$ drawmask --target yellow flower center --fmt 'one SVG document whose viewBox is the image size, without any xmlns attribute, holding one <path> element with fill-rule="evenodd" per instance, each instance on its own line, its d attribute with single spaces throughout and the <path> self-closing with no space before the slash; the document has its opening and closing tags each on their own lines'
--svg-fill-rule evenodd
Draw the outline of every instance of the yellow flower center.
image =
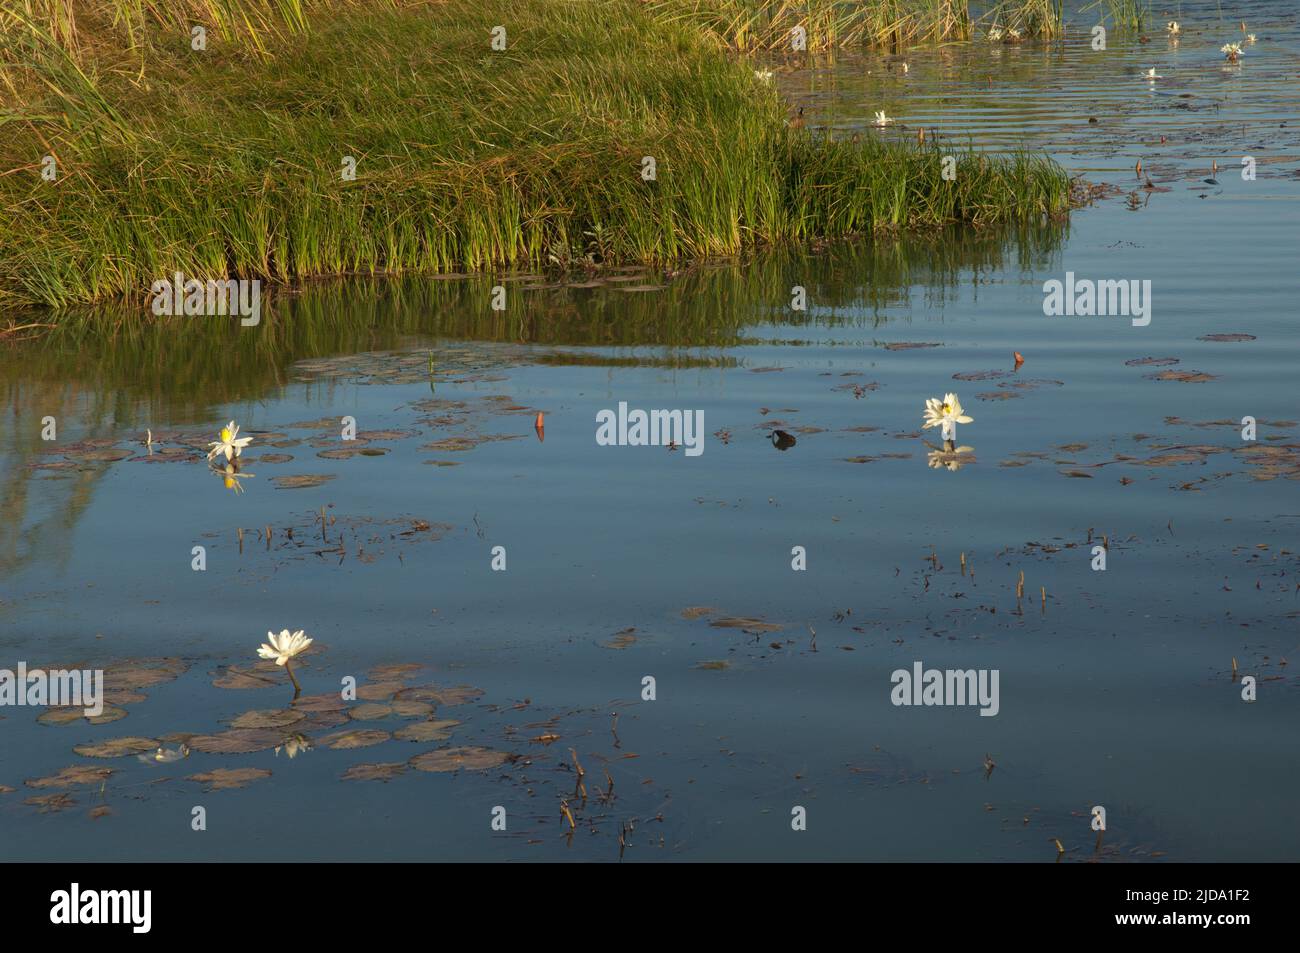
<svg viewBox="0 0 1300 953">
<path fill-rule="evenodd" d="M 231 441 L 232 433 L 229 428 L 222 428 L 219 435 L 222 442 L 225 443 Z"/>
<path fill-rule="evenodd" d="M 951 413 L 952 409 L 950 405 L 945 402 L 942 406 L 942 410 L 944 414 Z"/>
</svg>

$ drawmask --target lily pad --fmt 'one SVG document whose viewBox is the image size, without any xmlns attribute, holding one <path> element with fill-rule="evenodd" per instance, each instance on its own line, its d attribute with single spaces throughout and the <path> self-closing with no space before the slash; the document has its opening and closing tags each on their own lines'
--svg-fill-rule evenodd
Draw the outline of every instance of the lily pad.
<svg viewBox="0 0 1300 953">
<path fill-rule="evenodd" d="M 435 706 L 426 702 L 412 699 L 395 699 L 391 704 L 391 708 L 394 714 L 404 718 L 411 718 L 426 717 L 432 714 Z"/>
<path fill-rule="evenodd" d="M 445 707 L 449 707 L 464 704 L 475 700 L 483 695 L 483 689 L 466 686 L 458 686 L 446 688 L 431 685 L 405 689 L 398 693 L 397 697 L 401 700 L 418 700 Z"/>
<path fill-rule="evenodd" d="M 461 770 L 488 770 L 505 763 L 509 758 L 505 753 L 482 747 L 453 747 L 455 748 L 439 749 L 414 756 L 408 763 L 417 770 L 428 772 L 447 772 Z"/>
<path fill-rule="evenodd" d="M 363 684 L 356 689 L 358 698 L 368 701 L 385 701 L 406 687 L 406 683 L 402 681 L 388 681 L 384 682 L 373 682 Z"/>
<path fill-rule="evenodd" d="M 371 730 L 348 730 L 324 736 L 319 739 L 320 744 L 335 750 L 347 750 L 372 746 L 388 741 L 392 737 L 388 731 L 369 729 Z"/>
<path fill-rule="evenodd" d="M 1180 359 L 1172 357 L 1157 358 L 1148 356 L 1140 359 L 1132 359 L 1125 362 L 1126 366 L 1167 366 L 1179 363 Z"/>
<path fill-rule="evenodd" d="M 431 720 L 410 725 L 396 731 L 393 736 L 400 740 L 416 742 L 423 742 L 447 740 L 451 735 L 452 729 L 461 723 L 455 720 Z"/>
<path fill-rule="evenodd" d="M 268 729 L 285 727 L 302 720 L 306 717 L 306 713 L 299 710 L 254 710 L 243 713 L 231 722 L 232 729 Z"/>
<path fill-rule="evenodd" d="M 137 737 L 124 737 L 95 743 L 74 746 L 73 752 L 85 757 L 104 758 L 124 757 L 138 754 L 148 751 L 155 751 L 159 745 L 156 739 Z"/>
<path fill-rule="evenodd" d="M 283 744 L 287 734 L 284 730 L 269 728 L 235 728 L 230 730 L 208 735 L 196 735 L 189 740 L 189 746 L 192 750 L 212 754 L 237 754 L 268 750 Z"/>
<path fill-rule="evenodd" d="M 1173 381 L 1194 383 L 1209 382 L 1217 379 L 1215 375 L 1199 371 L 1176 371 L 1169 370 L 1146 376 L 1150 379 L 1160 381 Z"/>
<path fill-rule="evenodd" d="M 242 788 L 251 782 L 272 776 L 272 772 L 265 769 L 247 767 L 234 769 L 219 769 L 189 776 L 185 779 L 204 784 L 209 791 Z"/>
<path fill-rule="evenodd" d="M 342 775 L 342 780 L 374 780 L 386 782 L 404 773 L 407 767 L 406 763 L 375 763 L 371 764 L 358 764 L 351 767 Z"/>
<path fill-rule="evenodd" d="M 312 488 L 320 486 L 334 479 L 336 475 L 330 474 L 308 474 L 306 475 L 278 476 L 271 479 L 278 489 Z"/>
<path fill-rule="evenodd" d="M 737 628 L 752 632 L 770 632 L 783 630 L 784 626 L 780 624 L 771 623 L 760 619 L 743 617 L 724 617 L 710 622 L 710 627 L 727 628 Z"/>
<path fill-rule="evenodd" d="M 66 767 L 54 775 L 43 778 L 26 780 L 25 785 L 34 788 L 66 788 L 79 785 L 100 785 L 116 772 L 112 768 L 87 765 L 75 765 Z"/>
<path fill-rule="evenodd" d="M 346 709 L 350 703 L 342 699 L 338 693 L 326 693 L 320 695 L 304 696 L 297 699 L 292 703 L 295 710 L 312 713 L 318 713 L 338 711 Z"/>
<path fill-rule="evenodd" d="M 50 813 L 60 811 L 75 805 L 76 801 L 69 795 L 65 793 L 53 793 L 49 794 L 32 796 L 24 800 L 25 804 L 37 806 L 41 813 Z"/>
<path fill-rule="evenodd" d="M 368 720 L 376 720 L 386 718 L 393 714 L 393 708 L 387 704 L 377 703 L 364 703 L 349 709 L 347 715 L 353 720 L 361 721 Z"/>
<path fill-rule="evenodd" d="M 1209 342 L 1228 342 L 1230 343 L 1252 341 L 1256 340 L 1256 336 L 1245 333 L 1216 333 L 1199 336 L 1197 340 Z"/>
</svg>

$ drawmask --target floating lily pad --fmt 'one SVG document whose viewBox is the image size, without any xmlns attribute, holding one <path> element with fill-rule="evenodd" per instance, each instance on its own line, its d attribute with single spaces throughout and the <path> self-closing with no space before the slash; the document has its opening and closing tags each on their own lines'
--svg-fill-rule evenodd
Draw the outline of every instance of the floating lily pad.
<svg viewBox="0 0 1300 953">
<path fill-rule="evenodd" d="M 208 735 L 195 735 L 189 741 L 189 746 L 192 750 L 212 754 L 237 754 L 268 750 L 283 744 L 287 734 L 284 730 L 268 728 L 235 728 L 230 730 Z"/>
<path fill-rule="evenodd" d="M 682 618 L 692 620 L 711 615 L 719 614 L 721 610 L 714 607 L 698 606 L 684 608 L 680 613 Z"/>
<path fill-rule="evenodd" d="M 335 750 L 343 750 L 367 747 L 383 743 L 389 740 L 392 736 L 386 731 L 370 729 L 371 730 L 348 730 L 324 736 L 319 739 L 320 744 Z"/>
<path fill-rule="evenodd" d="M 236 690 L 247 690 L 273 687 L 279 684 L 278 680 L 255 671 L 230 666 L 217 678 L 212 683 L 215 687 Z"/>
<path fill-rule="evenodd" d="M 76 745 L 73 749 L 74 753 L 87 757 L 102 758 L 111 758 L 124 757 L 138 754 L 148 751 L 154 751 L 159 745 L 155 739 L 139 737 L 124 737 L 91 744 Z"/>
<path fill-rule="evenodd" d="M 1148 356 L 1140 359 L 1132 359 L 1125 362 L 1126 366 L 1167 366 L 1179 363 L 1180 359 L 1172 357 L 1157 358 Z"/>
<path fill-rule="evenodd" d="M 1004 370 L 998 370 L 993 370 L 956 373 L 952 375 L 953 379 L 963 381 L 984 381 L 998 379 L 1010 376 L 1012 372 Z"/>
<path fill-rule="evenodd" d="M 1216 333 L 1199 336 L 1198 340 L 1209 342 L 1243 342 L 1256 340 L 1256 336 L 1245 333 Z"/>
<path fill-rule="evenodd" d="M 394 681 L 423 670 L 427 667 L 417 663 L 396 663 L 376 666 L 371 668 L 367 673 L 367 677 L 375 682 Z M 426 530 L 430 528 L 429 524 L 422 521 L 416 521 L 417 525 L 412 528 L 419 530 Z"/>
<path fill-rule="evenodd" d="M 374 441 L 383 441 L 410 438 L 419 435 L 418 431 L 408 430 L 368 430 L 358 432 L 357 437 L 363 439 Z"/>
<path fill-rule="evenodd" d="M 993 391 L 978 393 L 974 396 L 978 399 L 986 401 L 996 401 L 1013 399 L 1021 397 L 1021 394 L 1006 390 Z"/>
<path fill-rule="evenodd" d="M 400 740 L 416 742 L 423 742 L 447 740 L 452 735 L 452 729 L 461 723 L 456 720 L 443 719 L 420 722 L 401 728 L 394 733 L 394 737 Z"/>
<path fill-rule="evenodd" d="M 1148 379 L 1163 381 L 1172 381 L 1196 383 L 1213 381 L 1217 379 L 1215 375 L 1199 371 L 1176 371 L 1168 370 L 1151 375 L 1147 375 Z"/>
<path fill-rule="evenodd" d="M 251 782 L 272 776 L 272 772 L 265 769 L 246 767 L 234 769 L 220 769 L 188 776 L 186 780 L 205 784 L 208 791 L 243 788 Z"/>
<path fill-rule="evenodd" d="M 279 728 L 299 722 L 306 717 L 306 713 L 300 710 L 254 710 L 243 713 L 231 722 L 232 729 L 264 729 Z"/>
<path fill-rule="evenodd" d="M 358 698 L 368 701 L 382 701 L 390 698 L 401 690 L 406 687 L 405 682 L 393 680 L 395 681 L 364 683 L 356 689 Z"/>
<path fill-rule="evenodd" d="M 77 707 L 53 707 L 42 713 L 36 719 L 38 723 L 49 726 L 62 726 L 82 721 L 85 717 L 83 708 Z"/>
<path fill-rule="evenodd" d="M 364 703 L 349 709 L 347 713 L 350 719 L 359 721 L 383 719 L 393 715 L 393 708 L 387 704 L 375 703 Z"/>
<path fill-rule="evenodd" d="M 445 772 L 461 770 L 488 770 L 505 763 L 509 757 L 504 753 L 481 747 L 455 747 L 427 752 L 413 757 L 408 763 L 417 770 L 428 772 Z"/>
<path fill-rule="evenodd" d="M 325 693 L 325 694 L 301 697 L 292 702 L 294 709 L 305 712 L 331 712 L 346 709 L 350 703 L 342 699 L 338 693 Z"/>
<path fill-rule="evenodd" d="M 460 686 L 445 688 L 432 685 L 404 689 L 396 696 L 401 700 L 418 700 L 445 707 L 449 707 L 467 703 L 481 697 L 483 693 L 482 689 L 466 686 Z"/>
<path fill-rule="evenodd" d="M 779 624 L 771 623 L 760 619 L 744 617 L 724 617 L 710 622 L 710 627 L 727 628 L 737 628 L 751 632 L 766 632 L 779 631 L 785 627 Z"/>
<path fill-rule="evenodd" d="M 115 772 L 113 768 L 85 765 L 75 765 L 64 768 L 54 775 L 43 778 L 26 780 L 24 783 L 30 788 L 65 788 L 81 785 L 98 785 L 108 780 Z"/>
<path fill-rule="evenodd" d="M 342 780 L 374 780 L 386 782 L 404 773 L 407 767 L 406 763 L 376 763 L 372 764 L 360 764 L 350 767 L 342 776 Z"/>
<path fill-rule="evenodd" d="M 391 704 L 391 708 L 394 714 L 406 718 L 426 717 L 432 714 L 435 706 L 426 702 L 412 699 L 395 699 Z"/>
<path fill-rule="evenodd" d="M 271 479 L 276 484 L 276 488 L 282 489 L 311 488 L 320 486 L 334 479 L 336 475 L 328 474 L 308 474 L 304 475 L 278 476 Z"/>
<path fill-rule="evenodd" d="M 293 455 L 281 453 L 267 453 L 255 458 L 259 464 L 281 464 L 290 462 L 294 459 Z"/>
<path fill-rule="evenodd" d="M 696 669 L 716 671 L 724 670 L 730 667 L 730 663 L 725 660 L 706 660 L 698 663 L 694 666 Z"/>
<path fill-rule="evenodd" d="M 60 811 L 75 805 L 76 801 L 69 795 L 65 793 L 53 793 L 49 794 L 32 796 L 24 800 L 25 804 L 38 807 L 41 813 L 50 813 Z"/>
<path fill-rule="evenodd" d="M 933 348 L 943 346 L 939 343 L 923 342 L 894 342 L 883 345 L 885 349 L 892 351 Z"/>
<path fill-rule="evenodd" d="M 188 670 L 190 664 L 183 660 L 172 658 L 131 660 L 111 665 L 106 668 L 104 674 L 104 688 L 110 690 L 135 690 L 171 681 Z"/>
</svg>

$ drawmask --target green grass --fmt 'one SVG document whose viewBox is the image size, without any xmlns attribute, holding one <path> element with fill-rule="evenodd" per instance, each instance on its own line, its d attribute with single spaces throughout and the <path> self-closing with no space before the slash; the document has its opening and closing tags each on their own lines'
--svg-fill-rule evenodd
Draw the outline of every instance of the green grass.
<svg viewBox="0 0 1300 953">
<path fill-rule="evenodd" d="M 941 178 L 942 147 L 880 140 L 836 143 L 788 126 L 780 97 L 709 33 L 633 0 L 453 0 L 413 3 L 276 0 L 102 0 L 78 6 L 73 24 L 63 0 L 0 0 L 0 102 L 16 104 L 0 112 L 0 306 L 66 306 L 117 297 L 143 299 L 153 281 L 177 270 L 204 280 L 228 275 L 290 281 L 319 276 L 493 269 L 512 264 L 556 269 L 735 255 L 752 246 L 899 229 L 1026 221 L 1065 212 L 1069 182 L 1060 167 L 1042 158 L 958 153 L 956 181 Z M 207 51 L 190 50 L 189 26 L 208 24 Z M 489 31 L 500 23 L 509 31 L 506 52 L 489 50 Z M 40 179 L 41 157 L 57 157 L 57 181 Z M 657 181 L 641 179 L 642 156 L 657 159 Z M 340 177 L 344 155 L 357 158 L 355 181 Z"/>
</svg>

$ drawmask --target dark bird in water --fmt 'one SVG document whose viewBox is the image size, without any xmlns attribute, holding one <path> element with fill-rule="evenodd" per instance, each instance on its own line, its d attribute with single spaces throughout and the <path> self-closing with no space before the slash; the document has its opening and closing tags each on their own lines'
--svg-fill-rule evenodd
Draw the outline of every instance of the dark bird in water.
<svg viewBox="0 0 1300 953">
<path fill-rule="evenodd" d="M 799 107 L 797 115 L 788 122 L 791 129 L 801 129 L 805 126 L 804 111 L 803 106 Z"/>
<path fill-rule="evenodd" d="M 779 450 L 784 451 L 794 446 L 797 442 L 795 437 L 787 432 L 778 429 L 773 431 L 770 435 L 773 445 Z"/>
</svg>

